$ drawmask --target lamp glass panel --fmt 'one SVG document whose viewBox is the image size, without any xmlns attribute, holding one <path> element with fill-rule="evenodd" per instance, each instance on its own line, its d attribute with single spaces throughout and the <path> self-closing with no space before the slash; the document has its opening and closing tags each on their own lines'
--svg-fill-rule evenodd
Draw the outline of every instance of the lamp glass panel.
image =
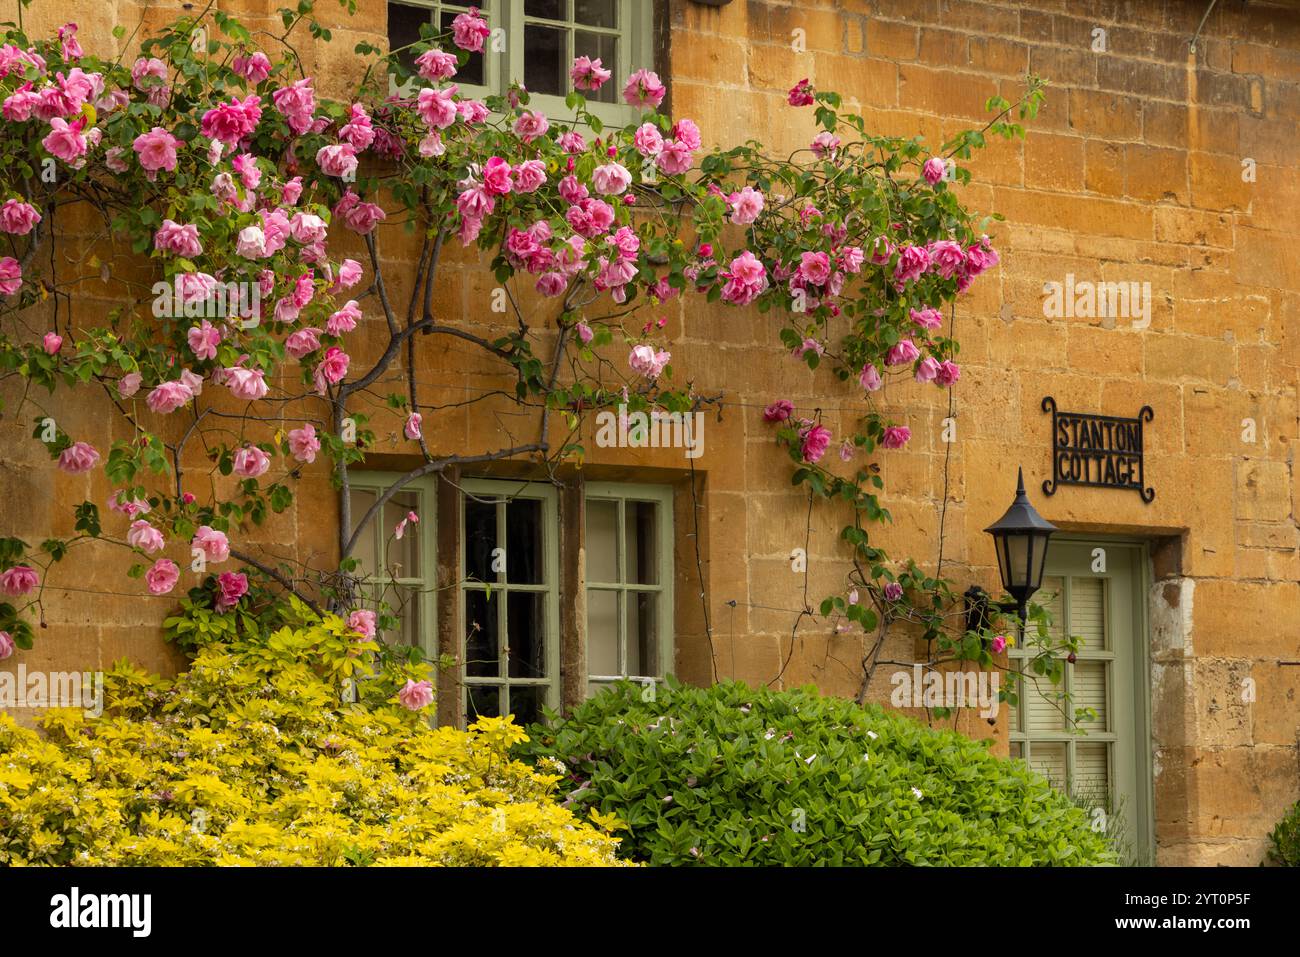
<svg viewBox="0 0 1300 957">
<path fill-rule="evenodd" d="M 1032 567 L 1030 571 L 1030 586 L 1036 590 L 1041 586 L 1044 571 L 1050 533 L 1039 532 L 1032 535 Z"/>
<path fill-rule="evenodd" d="M 1004 573 L 1004 583 L 1011 589 L 1024 588 L 1028 582 L 1029 568 L 1029 550 L 1030 536 L 1022 534 L 1010 534 L 1005 536 L 1006 566 Z"/>
</svg>

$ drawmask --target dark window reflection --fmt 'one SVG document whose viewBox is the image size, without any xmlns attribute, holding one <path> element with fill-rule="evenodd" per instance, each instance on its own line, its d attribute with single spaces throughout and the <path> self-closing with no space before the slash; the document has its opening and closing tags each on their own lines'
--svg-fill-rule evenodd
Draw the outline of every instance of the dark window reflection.
<svg viewBox="0 0 1300 957">
<path fill-rule="evenodd" d="M 545 595 L 540 593 L 510 592 L 507 598 L 507 619 L 509 662 L 509 676 L 513 678 L 545 678 Z"/>
<path fill-rule="evenodd" d="M 514 584 L 541 584 L 544 580 L 542 543 L 543 539 L 542 518 L 542 504 L 541 500 L 520 498 L 508 502 L 506 508 L 506 558 L 507 582 Z"/>
<path fill-rule="evenodd" d="M 524 82 L 529 92 L 562 96 L 568 93 L 568 85 L 566 57 L 566 30 L 535 24 L 529 24 L 525 27 L 524 44 Z"/>
<path fill-rule="evenodd" d="M 542 708 L 545 700 L 543 688 L 534 686 L 513 686 L 510 691 L 510 711 L 514 715 L 515 723 L 524 726 L 541 721 L 543 717 Z"/>
<path fill-rule="evenodd" d="M 465 603 L 465 662 L 467 675 L 471 677 L 497 677 L 500 673 L 500 649 L 498 619 L 498 593 L 493 593 L 490 598 L 485 591 L 468 589 L 464 591 Z"/>
<path fill-rule="evenodd" d="M 497 547 L 496 504 L 492 501 L 481 501 L 465 497 L 465 573 L 467 578 L 478 581 L 495 582 L 498 578 L 497 573 L 492 571 L 492 551 Z"/>
</svg>

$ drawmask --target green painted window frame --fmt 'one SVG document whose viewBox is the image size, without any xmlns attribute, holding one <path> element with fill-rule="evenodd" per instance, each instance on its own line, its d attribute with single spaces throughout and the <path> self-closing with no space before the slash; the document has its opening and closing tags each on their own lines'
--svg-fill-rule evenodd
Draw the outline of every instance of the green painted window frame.
<svg viewBox="0 0 1300 957">
<path fill-rule="evenodd" d="M 566 0 L 566 20 L 546 20 L 525 15 L 524 0 L 482 0 L 477 4 L 491 27 L 505 29 L 505 52 L 496 54 L 487 53 L 485 59 L 485 86 L 461 84 L 462 92 L 473 97 L 504 95 L 513 79 L 523 79 L 526 51 L 524 41 L 525 25 L 535 23 L 573 27 L 572 0 Z M 581 26 L 585 32 L 600 33 L 617 37 L 618 62 L 615 74 L 609 82 L 619 89 L 629 75 L 637 69 L 654 67 L 654 27 L 653 4 L 650 0 L 616 0 L 618 7 L 618 26 L 613 28 Z M 622 127 L 639 119 L 642 111 L 623 102 L 607 103 L 588 100 L 588 109 L 606 125 Z M 553 117 L 569 113 L 563 96 L 532 93 L 529 105 Z M 432 17 L 444 7 L 458 12 L 470 5 L 436 0 L 396 0 L 407 6 L 429 7 Z M 564 62 L 572 63 L 573 29 L 567 31 L 567 55 Z M 405 92 L 395 84 L 390 84 L 393 93 Z"/>
<path fill-rule="evenodd" d="M 387 575 L 369 576 L 363 580 L 363 588 L 368 584 L 394 585 L 419 588 L 420 592 L 420 629 L 417 642 L 426 658 L 437 658 L 436 610 L 437 596 L 436 573 L 436 476 L 423 476 L 403 485 L 399 492 L 415 492 L 420 523 L 407 528 L 406 535 L 417 535 L 421 571 L 418 576 L 405 576 L 394 579 Z M 351 494 L 361 491 L 368 491 L 378 495 L 393 485 L 401 474 L 377 471 L 349 470 L 349 489 Z M 368 557 L 372 569 L 386 569 L 386 547 L 393 530 L 385 527 L 381 514 L 375 521 L 374 553 Z M 359 514 L 354 507 L 353 514 L 354 527 L 364 513 Z M 366 602 L 365 607 L 375 607 L 374 603 Z M 362 558 L 354 552 L 353 557 Z"/>
<path fill-rule="evenodd" d="M 670 486 L 622 483 L 586 483 L 583 523 L 586 519 L 586 506 L 593 500 L 618 502 L 618 519 L 616 523 L 616 539 L 617 581 L 594 580 L 589 572 L 582 585 L 588 597 L 589 609 L 591 591 L 615 591 L 618 596 L 617 610 L 619 675 L 594 675 L 587 669 L 586 682 L 589 695 L 591 684 L 607 684 L 625 677 L 643 682 L 650 680 L 661 682 L 673 669 L 675 649 L 673 583 L 674 570 L 673 491 Z M 657 586 L 627 582 L 625 537 L 626 525 L 626 507 L 628 502 L 649 502 L 656 505 Z M 658 675 L 630 675 L 627 669 L 627 633 L 626 604 L 629 594 L 655 594 L 659 604 L 655 612 Z"/>
<path fill-rule="evenodd" d="M 512 713 L 509 699 L 511 687 L 539 687 L 544 689 L 544 706 L 558 710 L 560 703 L 561 648 L 559 614 L 559 587 L 560 583 L 558 502 L 557 489 L 547 484 L 520 480 L 466 479 L 458 483 L 460 490 L 456 520 L 460 523 L 460 553 L 457 557 L 460 598 L 459 644 L 462 691 L 460 713 L 469 724 L 476 718 L 470 711 L 470 688 L 495 687 L 499 689 L 498 708 L 501 715 Z M 497 583 L 482 583 L 469 580 L 465 560 L 466 551 L 465 506 L 468 495 L 480 500 L 496 500 L 498 547 L 505 547 L 503 536 L 506 519 L 506 503 L 512 499 L 534 499 L 542 502 L 542 556 L 543 582 L 539 584 L 513 584 L 502 581 L 506 572 L 499 572 Z M 508 602 L 504 597 L 511 592 L 539 593 L 545 596 L 545 676 L 541 678 L 510 677 L 508 654 Z M 497 677 L 469 676 L 464 663 L 466 652 L 466 596 L 467 591 L 483 591 L 503 597 L 497 602 L 498 652 L 498 673 Z"/>
<path fill-rule="evenodd" d="M 1034 743 L 1065 743 L 1067 781 L 1074 777 L 1077 744 L 1100 743 L 1110 744 L 1108 773 L 1112 809 L 1118 804 L 1126 827 L 1126 838 L 1136 863 L 1151 863 L 1154 853 L 1153 760 L 1150 690 L 1150 647 L 1146 600 L 1150 586 L 1150 559 L 1145 542 L 1094 537 L 1057 536 L 1049 547 L 1044 577 L 1061 577 L 1065 583 L 1060 606 L 1061 628 L 1068 628 L 1074 578 L 1103 579 L 1107 650 L 1081 648 L 1076 657 L 1079 663 L 1107 662 L 1107 731 L 1088 728 L 1085 736 L 1067 730 L 1026 733 L 1024 725 L 1028 711 L 1023 698 L 1033 690 L 1021 688 L 1021 706 L 1015 709 L 1008 742 L 1020 749 L 1019 758 L 1031 763 Z M 1092 550 L 1106 549 L 1106 572 L 1092 572 Z M 1064 690 L 1072 691 L 1074 667 L 1065 663 Z M 1019 643 L 1008 652 L 1013 662 L 1028 657 Z M 1117 587 L 1125 579 L 1129 587 Z"/>
</svg>

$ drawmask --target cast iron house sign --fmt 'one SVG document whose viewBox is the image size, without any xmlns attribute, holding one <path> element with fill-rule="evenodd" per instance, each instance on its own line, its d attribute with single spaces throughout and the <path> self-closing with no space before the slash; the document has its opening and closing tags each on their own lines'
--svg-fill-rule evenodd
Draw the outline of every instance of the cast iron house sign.
<svg viewBox="0 0 1300 957">
<path fill-rule="evenodd" d="M 1143 406 L 1134 419 L 1082 413 L 1059 411 L 1053 397 L 1047 396 L 1042 399 L 1042 410 L 1052 414 L 1052 478 L 1043 482 L 1043 493 L 1050 496 L 1063 484 L 1137 490 L 1143 502 L 1150 503 L 1155 497 L 1155 489 L 1145 486 L 1143 455 L 1143 425 L 1153 419 L 1155 412 L 1148 406 Z"/>
</svg>

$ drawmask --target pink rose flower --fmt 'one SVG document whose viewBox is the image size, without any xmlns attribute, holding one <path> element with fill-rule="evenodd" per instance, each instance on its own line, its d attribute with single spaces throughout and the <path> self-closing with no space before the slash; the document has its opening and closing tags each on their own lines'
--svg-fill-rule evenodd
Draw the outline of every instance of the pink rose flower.
<svg viewBox="0 0 1300 957">
<path fill-rule="evenodd" d="M 889 449 L 898 449 L 903 447 L 911 438 L 911 433 L 910 428 L 903 426 L 893 426 L 885 428 L 881 443 L 882 447 Z"/>
<path fill-rule="evenodd" d="M 916 382 L 921 383 L 934 381 L 939 371 L 939 363 L 932 357 L 926 356 L 917 365 L 914 376 Z"/>
<path fill-rule="evenodd" d="M 121 398 L 129 398 L 135 395 L 138 391 L 142 382 L 142 376 L 136 372 L 130 372 L 121 377 L 118 382 L 117 390 Z"/>
<path fill-rule="evenodd" d="M 492 195 L 503 195 L 508 193 L 512 190 L 511 171 L 511 165 L 501 157 L 493 156 L 484 165 L 482 175 L 484 191 Z"/>
<path fill-rule="evenodd" d="M 960 369 L 958 365 L 949 360 L 945 360 L 939 364 L 935 379 L 936 384 L 945 387 L 949 387 L 957 382 L 960 377 Z"/>
<path fill-rule="evenodd" d="M 828 131 L 822 131 L 816 135 L 810 145 L 811 150 L 818 159 L 835 158 L 842 143 L 841 139 Z"/>
<path fill-rule="evenodd" d="M 258 95 L 249 95 L 242 101 L 236 98 L 227 103 L 220 103 L 215 107 L 206 111 L 201 119 L 201 130 L 203 135 L 228 147 L 233 148 L 254 132 L 261 118 L 261 101 Z"/>
<path fill-rule="evenodd" d="M 903 589 L 900 583 L 894 582 L 888 582 L 883 589 L 883 594 L 886 600 L 891 601 L 899 601 L 903 596 Z"/>
<path fill-rule="evenodd" d="M 656 379 L 671 359 L 671 354 L 664 350 L 656 350 L 651 346 L 644 344 L 639 344 L 632 349 L 628 361 L 631 369 L 649 379 Z"/>
<path fill-rule="evenodd" d="M 331 346 L 326 351 L 324 356 L 314 372 L 313 376 L 317 391 L 320 395 L 325 395 L 327 391 L 327 384 L 336 384 L 344 378 L 348 369 L 350 358 L 342 349 L 336 346 Z"/>
<path fill-rule="evenodd" d="M 882 387 L 883 382 L 879 372 L 873 364 L 867 364 L 862 369 L 859 376 L 859 382 L 862 388 L 868 391 L 877 391 Z"/>
<path fill-rule="evenodd" d="M 903 339 L 892 347 L 888 352 L 886 358 L 886 364 L 890 366 L 896 366 L 909 364 L 918 358 L 920 352 L 910 339 Z"/>
<path fill-rule="evenodd" d="M 617 195 L 623 193 L 631 183 L 631 176 L 628 170 L 620 164 L 614 162 L 597 167 L 592 174 L 592 183 L 599 193 L 607 195 Z"/>
<path fill-rule="evenodd" d="M 635 147 L 642 156 L 649 157 L 657 156 L 662 150 L 664 146 L 664 138 L 656 125 L 652 123 L 646 123 L 638 128 L 633 138 L 633 143 Z"/>
<path fill-rule="evenodd" d="M 9 199 L 0 206 L 0 231 L 14 235 L 27 235 L 42 218 L 36 207 L 16 199 Z"/>
<path fill-rule="evenodd" d="M 350 615 L 348 621 L 348 629 L 366 639 L 374 639 L 376 632 L 376 615 L 374 611 L 363 609 L 354 611 Z"/>
<path fill-rule="evenodd" d="M 12 597 L 21 597 L 31 592 L 39 583 L 39 578 L 34 569 L 24 565 L 16 565 L 0 573 L 0 593 Z"/>
<path fill-rule="evenodd" d="M 764 208 L 765 202 L 762 193 L 747 186 L 738 192 L 732 193 L 727 200 L 731 213 L 730 218 L 732 223 L 740 225 L 747 225 L 756 221 Z"/>
<path fill-rule="evenodd" d="M 930 244 L 928 251 L 931 264 L 943 279 L 953 278 L 958 272 L 964 268 L 966 261 L 966 254 L 962 247 L 954 241 L 948 240 L 941 240 Z"/>
<path fill-rule="evenodd" d="M 176 563 L 166 558 L 160 558 L 146 571 L 144 577 L 151 594 L 156 595 L 166 594 L 172 591 L 179 579 L 179 569 Z"/>
<path fill-rule="evenodd" d="M 666 89 L 657 74 L 645 69 L 639 69 L 630 76 L 622 92 L 625 102 L 634 107 L 641 108 L 658 108 L 666 94 Z"/>
<path fill-rule="evenodd" d="M 946 171 L 944 160 L 938 157 L 931 157 L 925 163 L 922 170 L 923 176 L 928 183 L 934 185 L 943 179 Z"/>
<path fill-rule="evenodd" d="M 422 417 L 420 413 L 416 412 L 411 412 L 407 418 L 404 427 L 404 434 L 407 439 L 415 441 L 422 438 L 421 426 L 422 422 Z"/>
<path fill-rule="evenodd" d="M 348 179 L 354 176 L 358 167 L 358 162 L 355 149 L 350 143 L 342 143 L 325 146 L 319 149 L 316 155 L 316 161 L 323 172 L 327 175 Z"/>
<path fill-rule="evenodd" d="M 526 194 L 535 192 L 546 180 L 545 164 L 540 160 L 527 160 L 513 167 L 511 174 L 514 190 L 518 193 Z"/>
<path fill-rule="evenodd" d="M 924 247 L 910 246 L 900 248 L 898 262 L 895 268 L 894 279 L 900 283 L 904 283 L 918 278 L 926 272 L 930 265 L 930 255 Z"/>
<path fill-rule="evenodd" d="M 797 107 L 808 106 L 814 103 L 813 87 L 808 78 L 803 78 L 788 92 L 787 99 L 789 105 Z"/>
<path fill-rule="evenodd" d="M 343 307 L 332 314 L 326 324 L 326 331 L 331 335 L 337 337 L 354 330 L 362 314 L 356 300 L 348 300 Z"/>
<path fill-rule="evenodd" d="M 241 367 L 232 367 L 224 369 L 224 384 L 235 397 L 251 401 L 263 398 L 268 392 L 264 371 L 260 370 Z"/>
<path fill-rule="evenodd" d="M 575 58 L 570 71 L 570 76 L 575 90 L 598 91 L 612 76 L 611 71 L 604 69 L 600 58 L 592 59 L 586 56 L 580 56 Z"/>
<path fill-rule="evenodd" d="M 288 443 L 290 452 L 297 461 L 307 463 L 314 462 L 316 455 L 320 450 L 321 444 L 316 435 L 314 424 L 304 424 L 301 428 L 290 430 L 288 434 Z"/>
<path fill-rule="evenodd" d="M 996 635 L 991 641 L 990 646 L 993 654 L 1001 654 L 1006 648 L 1008 643 L 1006 637 L 1002 635 Z"/>
<path fill-rule="evenodd" d="M 412 711 L 420 710 L 429 706 L 435 700 L 431 682 L 427 680 L 416 682 L 412 679 L 408 679 L 405 685 L 398 693 L 398 697 L 402 706 Z"/>
<path fill-rule="evenodd" d="M 270 463 L 269 456 L 261 449 L 256 446 L 249 445 L 242 447 L 236 451 L 233 457 L 233 466 L 235 473 L 247 478 L 256 478 L 261 476 L 269 469 Z"/>
<path fill-rule="evenodd" d="M 805 251 L 801 255 L 800 264 L 797 271 L 798 275 L 808 283 L 819 286 L 825 285 L 831 274 L 831 265 L 829 255 L 824 252 Z"/>
<path fill-rule="evenodd" d="M 829 429 L 821 425 L 815 425 L 808 428 L 803 434 L 801 453 L 804 460 L 810 463 L 817 463 L 825 453 L 832 439 L 832 435 Z"/>
<path fill-rule="evenodd" d="M 43 350 L 49 355 L 56 355 L 60 350 L 63 342 L 63 338 L 52 331 L 47 333 L 43 336 L 42 343 Z"/>
<path fill-rule="evenodd" d="M 545 134 L 549 128 L 549 121 L 545 115 L 539 111 L 529 111 L 523 113 L 516 121 L 513 127 L 515 133 L 526 143 L 531 143 Z"/>
<path fill-rule="evenodd" d="M 574 327 L 582 344 L 586 345 L 590 343 L 594 337 L 594 333 L 590 326 L 584 321 L 579 321 Z"/>
<path fill-rule="evenodd" d="M 349 122 L 339 129 L 339 138 L 359 152 L 369 148 L 374 139 L 375 133 L 371 119 L 361 104 L 355 103 L 350 106 L 349 117 Z"/>
<path fill-rule="evenodd" d="M 187 258 L 199 257 L 203 250 L 196 225 L 181 225 L 170 219 L 165 219 L 154 235 L 154 248 Z"/>
<path fill-rule="evenodd" d="M 191 548 L 201 550 L 208 563 L 217 564 L 224 562 L 229 558 L 230 552 L 228 538 L 224 533 L 204 524 L 198 528 L 191 542 Z"/>
<path fill-rule="evenodd" d="M 61 470 L 69 474 L 83 474 L 93 469 L 100 459 L 100 454 L 92 445 L 78 441 L 65 449 L 59 454 L 58 466 Z"/>
<path fill-rule="evenodd" d="M 301 135 L 309 130 L 313 124 L 313 115 L 316 106 L 311 78 L 304 78 L 276 91 L 272 95 L 272 100 L 276 110 L 284 116 L 292 132 L 296 135 Z"/>
<path fill-rule="evenodd" d="M 217 583 L 220 594 L 215 606 L 215 610 L 222 613 L 232 610 L 248 590 L 247 576 L 242 573 L 225 572 L 218 576 Z"/>
<path fill-rule="evenodd" d="M 159 170 L 174 171 L 177 164 L 177 147 L 181 142 L 161 127 L 154 126 L 149 132 L 138 135 L 133 142 L 133 149 L 137 154 L 141 165 L 146 171 L 155 172 Z"/>
<path fill-rule="evenodd" d="M 76 165 L 80 159 L 87 152 L 88 144 L 81 131 L 84 125 L 84 117 L 70 124 L 60 117 L 55 117 L 50 120 L 51 131 L 42 141 L 42 145 L 52 155 L 70 165 Z"/>
<path fill-rule="evenodd" d="M 269 59 L 263 52 L 258 51 L 248 56 L 236 56 L 232 62 L 232 70 L 253 85 L 257 85 L 264 81 L 269 75 L 271 67 Z"/>
<path fill-rule="evenodd" d="M 792 414 L 794 406 L 792 402 L 788 400 L 778 400 L 768 405 L 764 410 L 763 415 L 764 420 L 769 423 L 782 422 L 788 420 Z"/>
<path fill-rule="evenodd" d="M 14 295 L 22 285 L 22 272 L 21 267 L 17 260 L 12 257 L 7 256 L 0 259 L 0 294 L 7 295 Z"/>
<path fill-rule="evenodd" d="M 932 307 L 927 306 L 920 309 L 910 309 L 910 317 L 913 322 L 925 329 L 939 329 L 943 323 L 943 317 L 940 311 Z"/>
<path fill-rule="evenodd" d="M 127 542 L 133 547 L 138 548 L 148 553 L 152 553 L 162 550 L 165 545 L 165 540 L 162 532 L 143 519 L 139 519 L 132 522 L 127 534 Z"/>
<path fill-rule="evenodd" d="M 13 639 L 9 633 L 4 631 L 0 631 L 0 660 L 5 660 L 12 656 L 15 651 L 16 645 Z"/>
<path fill-rule="evenodd" d="M 481 53 L 484 48 L 484 42 L 490 35 L 491 31 L 486 21 L 480 16 L 478 7 L 471 6 L 468 11 L 455 17 L 452 23 L 452 31 L 453 43 L 458 47 L 471 53 Z"/>
<path fill-rule="evenodd" d="M 449 79 L 457 73 L 458 63 L 457 57 L 438 48 L 432 48 L 416 58 L 415 63 L 419 75 L 427 80 L 438 81 Z"/>
<path fill-rule="evenodd" d="M 312 327 L 308 327 L 298 330 L 287 337 L 284 343 L 286 352 L 295 359 L 301 360 L 305 356 L 319 349 L 321 345 L 319 337 L 322 330 Z"/>
<path fill-rule="evenodd" d="M 655 159 L 656 166 L 665 173 L 671 175 L 679 175 L 690 169 L 692 161 L 691 150 L 680 140 L 674 140 L 665 143 L 664 147 Z"/>
</svg>

